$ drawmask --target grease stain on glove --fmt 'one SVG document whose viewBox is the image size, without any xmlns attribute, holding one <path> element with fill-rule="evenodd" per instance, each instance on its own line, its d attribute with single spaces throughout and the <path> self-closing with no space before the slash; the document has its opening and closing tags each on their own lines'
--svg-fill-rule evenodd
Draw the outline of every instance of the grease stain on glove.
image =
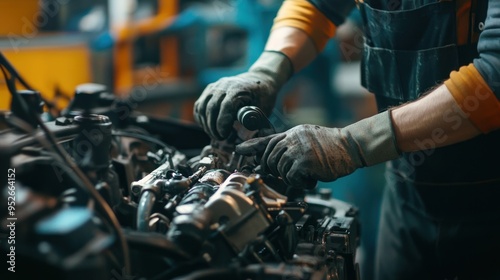
<svg viewBox="0 0 500 280">
<path fill-rule="evenodd" d="M 255 155 L 260 157 L 260 163 L 263 170 L 281 178 L 289 185 L 294 187 L 313 188 L 318 180 L 326 182 L 333 181 L 340 177 L 350 174 L 358 168 L 375 164 L 392 159 L 397 158 L 399 154 L 394 138 L 389 112 L 384 112 L 353 124 L 344 128 L 330 128 L 313 125 L 299 125 L 285 132 L 265 137 L 252 139 L 236 146 L 235 152 L 244 155 Z"/>
</svg>

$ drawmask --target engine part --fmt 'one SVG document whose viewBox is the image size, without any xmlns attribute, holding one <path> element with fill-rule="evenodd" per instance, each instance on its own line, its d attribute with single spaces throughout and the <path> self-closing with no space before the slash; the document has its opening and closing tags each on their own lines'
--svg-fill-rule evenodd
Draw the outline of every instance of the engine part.
<svg viewBox="0 0 500 280">
<path fill-rule="evenodd" d="M 39 92 L 32 90 L 19 90 L 18 93 L 30 108 L 40 115 L 43 113 L 43 109 L 44 103 Z M 32 117 L 24 112 L 22 108 L 17 99 L 12 99 L 11 105 L 11 109 L 12 113 L 20 118 L 32 126 L 33 128 L 38 126 L 37 120 Z"/>
<path fill-rule="evenodd" d="M 111 140 L 111 128 L 112 124 L 107 116 L 99 115 L 89 114 L 87 115 L 79 115 L 74 118 L 74 123 L 79 127 L 79 133 L 72 143 L 72 156 L 80 167 L 85 170 L 98 170 L 108 168 L 111 162 L 110 156 Z"/>
<path fill-rule="evenodd" d="M 155 126 L 131 113 L 127 118 L 113 114 L 112 101 L 105 96 L 106 88 L 96 85 L 85 85 L 76 90 L 77 94 L 65 117 L 40 125 L 37 118 L 38 127 L 26 128 L 7 114 L 1 115 L 0 165 L 5 168 L 15 168 L 19 198 L 16 215 L 16 258 L 37 272 L 42 271 L 53 279 L 74 279 L 80 277 L 95 279 L 171 279 L 182 276 L 186 279 L 229 278 L 358 280 L 355 254 L 358 243 L 357 211 L 352 205 L 330 198 L 327 192 L 317 195 L 291 191 L 281 179 L 262 172 L 253 159 L 234 154 L 234 146 L 247 137 L 255 137 L 255 132 L 236 133 L 228 140 L 208 145 L 200 142 L 195 153 L 189 145 L 189 157 L 168 142 L 179 143 L 193 135 L 179 129 L 179 123 L 172 129 Z M 247 125 L 258 124 L 263 131 L 269 128 L 264 120 L 257 121 L 259 110 L 240 111 L 240 121 Z M 62 152 L 52 149 L 56 145 L 72 155 L 71 161 L 61 159 Z M 11 250 L 2 239 L 0 246 L 3 256 Z M 45 142 L 46 129 L 55 137 L 55 141 Z M 0 231 L 0 238 L 5 238 L 7 230 L 4 225 Z M 8 214 L 0 210 L 0 218 L 5 221 Z M 169 122 L 154 122 L 167 126 Z M 28 106 L 36 107 L 37 101 Z"/>
<path fill-rule="evenodd" d="M 73 117 L 78 116 L 83 114 L 86 115 L 93 113 L 93 109 L 94 110 L 100 106 L 100 95 L 106 92 L 106 86 L 100 84 L 89 83 L 85 84 L 82 84 L 76 87 L 74 97 L 67 108 L 63 110 L 62 115 L 66 117 Z"/>
<path fill-rule="evenodd" d="M 194 207 L 199 204 L 203 205 L 207 202 L 210 197 L 216 192 L 219 187 L 226 179 L 230 174 L 229 172 L 223 169 L 214 169 L 206 172 L 198 181 L 186 194 L 182 199 L 176 209 L 177 213 L 182 214 L 186 214 L 192 211 Z"/>
<path fill-rule="evenodd" d="M 238 110 L 237 114 L 237 118 L 240 123 L 247 129 L 251 131 L 265 129 L 272 130 L 274 134 L 275 132 L 274 128 L 265 114 L 261 109 L 255 106 L 244 106 Z"/>
</svg>

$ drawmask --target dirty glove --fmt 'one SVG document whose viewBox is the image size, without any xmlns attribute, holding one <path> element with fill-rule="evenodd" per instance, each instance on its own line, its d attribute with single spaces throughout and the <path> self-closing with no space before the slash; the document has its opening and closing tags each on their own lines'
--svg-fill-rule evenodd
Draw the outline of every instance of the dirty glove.
<svg viewBox="0 0 500 280">
<path fill-rule="evenodd" d="M 232 77 L 223 78 L 216 82 L 208 85 L 196 102 L 194 106 L 194 115 L 196 120 L 209 135 L 213 139 L 218 140 L 222 140 L 228 137 L 232 129 L 233 123 L 236 118 L 237 111 L 242 107 L 250 105 L 256 106 L 263 110 L 265 114 L 269 115 L 274 105 L 278 91 L 293 73 L 293 67 L 291 61 L 283 54 L 279 52 L 269 51 L 265 51 L 253 65 L 248 72 Z"/>
<path fill-rule="evenodd" d="M 296 187 L 314 188 L 318 180 L 327 182 L 352 173 L 358 168 L 372 165 L 399 157 L 399 153 L 396 144 L 389 112 L 387 111 L 342 128 L 328 128 L 315 125 L 299 125 L 285 132 L 265 137 L 252 139 L 236 146 L 236 152 L 245 155 L 256 155 L 261 157 L 261 166 L 264 172 L 268 172 L 283 179 L 286 184 Z"/>
</svg>

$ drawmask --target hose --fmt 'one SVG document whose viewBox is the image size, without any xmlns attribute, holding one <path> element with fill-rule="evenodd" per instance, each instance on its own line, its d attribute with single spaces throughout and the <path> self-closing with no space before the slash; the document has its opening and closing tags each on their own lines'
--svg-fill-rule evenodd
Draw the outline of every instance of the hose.
<svg viewBox="0 0 500 280">
<path fill-rule="evenodd" d="M 149 230 L 149 218 L 152 212 L 153 207 L 156 200 L 156 197 L 154 192 L 150 190 L 145 190 L 142 194 L 139 202 L 136 222 L 137 230 L 143 232 L 148 232 Z"/>
</svg>

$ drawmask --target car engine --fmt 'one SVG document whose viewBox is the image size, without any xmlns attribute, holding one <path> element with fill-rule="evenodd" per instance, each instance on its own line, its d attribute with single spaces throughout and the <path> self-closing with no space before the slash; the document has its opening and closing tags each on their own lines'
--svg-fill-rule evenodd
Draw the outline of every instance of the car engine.
<svg viewBox="0 0 500 280">
<path fill-rule="evenodd" d="M 57 118 L 51 119 L 42 111 L 43 101 L 35 90 L 16 90 L 16 83 L 27 84 L 4 58 L 0 62 L 13 98 L 11 111 L 0 114 L 0 154 L 1 178 L 0 241 L 1 255 L 7 258 L 6 265 L 16 271 L 16 276 L 24 279 L 35 276 L 45 279 L 309 279 L 351 280 L 359 279 L 356 257 L 359 235 L 357 209 L 348 203 L 332 198 L 329 189 L 305 190 L 299 186 L 288 186 L 279 178 L 263 172 L 255 158 L 236 154 L 233 147 L 243 141 L 269 132 L 272 128 L 258 108 L 246 107 L 240 110 L 233 135 L 223 141 L 212 141 L 195 125 L 167 119 L 156 118 L 136 111 L 130 101 L 118 99 L 100 84 L 84 84 L 77 87 L 72 102 Z"/>
</svg>

